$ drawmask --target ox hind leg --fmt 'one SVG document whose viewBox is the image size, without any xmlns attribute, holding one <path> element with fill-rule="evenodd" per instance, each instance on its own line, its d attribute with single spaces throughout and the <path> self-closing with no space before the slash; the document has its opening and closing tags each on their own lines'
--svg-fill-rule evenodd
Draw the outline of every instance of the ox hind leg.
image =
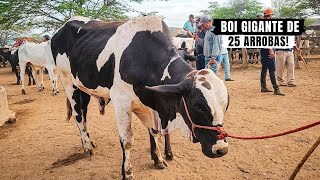
<svg viewBox="0 0 320 180">
<path fill-rule="evenodd" d="M 24 78 L 26 66 L 26 63 L 21 62 L 20 64 L 19 62 L 20 70 L 20 77 L 22 90 L 22 94 L 26 94 L 25 89 L 24 82 Z"/>
<path fill-rule="evenodd" d="M 27 65 L 26 70 L 29 80 L 28 81 L 28 86 L 29 86 L 33 85 L 31 84 L 36 85 L 36 83 L 33 75 L 34 75 L 36 74 L 31 72 L 34 70 L 30 67 L 32 66 Z"/>
<path fill-rule="evenodd" d="M 56 82 L 57 81 L 56 78 L 54 71 L 54 67 L 50 66 L 45 67 L 47 68 L 51 83 L 52 87 L 52 93 L 53 97 L 55 95 L 57 95 L 57 91 Z"/>
<path fill-rule="evenodd" d="M 87 131 L 87 126 L 86 121 L 87 123 L 87 116 L 86 118 L 87 112 L 87 108 L 90 101 L 90 96 L 73 86 L 74 87 L 65 87 L 66 92 L 68 97 L 67 103 L 68 113 L 67 122 L 70 118 L 72 114 L 75 119 L 80 132 L 82 143 L 84 149 L 84 153 L 89 155 L 93 155 L 93 142 L 90 141 L 89 134 Z"/>
</svg>

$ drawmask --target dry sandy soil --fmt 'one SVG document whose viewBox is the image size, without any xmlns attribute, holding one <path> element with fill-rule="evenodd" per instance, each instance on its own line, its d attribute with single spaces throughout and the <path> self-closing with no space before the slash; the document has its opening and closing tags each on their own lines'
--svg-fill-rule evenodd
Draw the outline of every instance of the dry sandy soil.
<svg viewBox="0 0 320 180">
<path fill-rule="evenodd" d="M 45 83 L 46 87 L 45 92 L 39 92 L 34 85 L 26 88 L 27 95 L 22 95 L 20 86 L 12 85 L 15 81 L 15 77 L 9 67 L 0 69 L 0 84 L 7 89 L 9 108 L 17 113 L 17 122 L 13 124 L 6 124 L 0 128 L 0 179 L 120 179 L 120 173 L 122 158 L 122 153 L 119 142 L 117 129 L 114 117 L 114 108 L 109 103 L 104 116 L 99 115 L 97 102 L 92 100 L 89 106 L 88 121 L 88 127 L 91 138 L 98 145 L 95 149 L 95 155 L 90 159 L 83 156 L 79 132 L 75 122 L 64 122 L 67 115 L 66 108 L 66 96 L 61 87 L 59 96 L 52 97 L 49 89 L 50 85 L 47 74 Z M 175 131 L 172 136 L 172 141 L 174 160 L 168 162 L 169 166 L 166 170 L 155 170 L 149 152 L 149 137 L 146 129 L 137 118 L 133 116 L 133 128 L 135 136 L 135 141 L 131 155 L 133 169 L 136 179 L 256 179 L 288 179 L 296 166 L 319 136 L 320 130 L 319 126 L 294 134 L 267 140 L 256 140 L 248 141 L 228 139 L 230 144 L 228 154 L 218 159 L 210 159 L 201 154 L 200 145 L 189 142 L 182 137 L 179 131 Z M 224 121 L 225 130 L 232 134 L 245 136 L 270 134 L 302 126 L 320 119 L 320 61 L 307 63 L 313 76 L 317 82 L 313 81 L 303 64 L 301 69 L 296 70 L 296 77 L 297 87 L 282 87 L 281 90 L 286 93 L 285 97 L 276 96 L 271 93 L 265 94 L 260 93 L 259 79 L 260 69 L 252 66 L 245 70 L 236 69 L 232 71 L 232 77 L 237 81 L 231 82 L 225 82 L 232 99 Z M 320 180 L 320 147 L 318 147 L 302 168 L 296 179 Z M 270 81 L 267 81 L 271 89 Z"/>
</svg>

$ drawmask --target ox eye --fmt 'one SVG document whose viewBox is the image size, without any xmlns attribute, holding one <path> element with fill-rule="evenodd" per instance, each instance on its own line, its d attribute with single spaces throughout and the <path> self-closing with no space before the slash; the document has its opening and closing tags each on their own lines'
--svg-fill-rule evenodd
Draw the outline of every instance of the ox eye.
<svg viewBox="0 0 320 180">
<path fill-rule="evenodd" d="M 198 111 L 203 112 L 204 112 L 204 108 L 203 108 L 198 104 L 195 105 L 195 106 Z"/>
</svg>

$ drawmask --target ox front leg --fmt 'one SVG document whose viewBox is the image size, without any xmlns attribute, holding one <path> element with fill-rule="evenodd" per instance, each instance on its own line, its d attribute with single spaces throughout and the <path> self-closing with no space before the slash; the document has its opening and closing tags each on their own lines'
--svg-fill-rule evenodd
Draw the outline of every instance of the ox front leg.
<svg viewBox="0 0 320 180">
<path fill-rule="evenodd" d="M 20 77 L 22 89 L 22 94 L 26 94 L 25 89 L 24 82 L 24 78 L 26 66 L 26 63 L 19 63 L 20 69 Z"/>
<path fill-rule="evenodd" d="M 167 134 L 165 136 L 165 155 L 167 160 L 172 160 L 173 158 L 173 154 L 171 149 L 170 136 L 171 135 Z"/>
<path fill-rule="evenodd" d="M 44 87 L 43 77 L 44 73 L 44 68 L 41 67 L 40 70 L 39 74 L 40 72 L 40 87 L 39 91 L 41 89 L 42 92 L 45 88 Z"/>
<path fill-rule="evenodd" d="M 124 101 L 120 98 L 116 98 L 113 102 L 115 106 L 116 117 L 117 119 L 117 123 L 119 131 L 120 142 L 123 153 L 122 172 L 122 179 L 134 179 L 132 168 L 130 161 L 130 150 L 132 146 L 134 140 L 133 133 L 131 127 L 131 119 L 132 113 L 130 109 L 130 104 L 128 103 L 123 103 Z"/>
<path fill-rule="evenodd" d="M 167 162 L 163 159 L 159 146 L 159 140 L 161 137 L 161 136 L 158 130 L 150 129 L 149 128 L 150 138 L 150 142 L 151 146 L 150 150 L 151 154 L 151 158 L 154 160 L 154 164 L 157 169 L 164 169 L 168 166 Z"/>
</svg>

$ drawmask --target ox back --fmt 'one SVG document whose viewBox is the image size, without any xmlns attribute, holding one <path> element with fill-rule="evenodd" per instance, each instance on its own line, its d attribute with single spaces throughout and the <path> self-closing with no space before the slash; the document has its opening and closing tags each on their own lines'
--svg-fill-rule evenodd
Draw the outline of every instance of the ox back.
<svg viewBox="0 0 320 180">
<path fill-rule="evenodd" d="M 103 93 L 96 93 L 100 87 L 110 89 L 116 81 L 123 81 L 134 89 L 135 93 L 144 104 L 158 111 L 160 117 L 167 116 L 163 119 L 170 120 L 175 118 L 177 112 L 169 111 L 173 114 L 161 113 L 162 108 L 175 108 L 159 103 L 162 98 L 166 98 L 165 95 L 145 91 L 144 86 L 151 86 L 165 84 L 175 84 L 181 82 L 192 69 L 192 68 L 177 56 L 177 52 L 172 43 L 168 35 L 168 28 L 163 21 L 160 30 L 152 32 L 152 29 L 148 30 L 148 20 L 152 21 L 152 18 L 146 18 L 146 26 L 140 28 L 142 30 L 130 29 L 130 27 L 136 28 L 130 24 L 126 26 L 126 22 L 116 22 L 108 23 L 92 20 L 91 21 L 78 19 L 72 20 L 66 23 L 53 37 L 51 41 L 51 46 L 54 59 L 57 61 L 57 56 L 66 55 L 65 63 L 69 63 L 72 75 L 74 80 L 79 80 L 78 87 L 82 90 L 89 94 L 109 98 L 109 92 Z M 116 46 L 122 46 L 122 44 L 128 45 L 124 48 Z M 167 127 L 165 122 L 162 127 Z M 120 79 L 114 79 L 115 76 Z M 155 107 L 157 103 L 159 107 Z M 102 64 L 99 62 L 106 62 Z"/>
</svg>

